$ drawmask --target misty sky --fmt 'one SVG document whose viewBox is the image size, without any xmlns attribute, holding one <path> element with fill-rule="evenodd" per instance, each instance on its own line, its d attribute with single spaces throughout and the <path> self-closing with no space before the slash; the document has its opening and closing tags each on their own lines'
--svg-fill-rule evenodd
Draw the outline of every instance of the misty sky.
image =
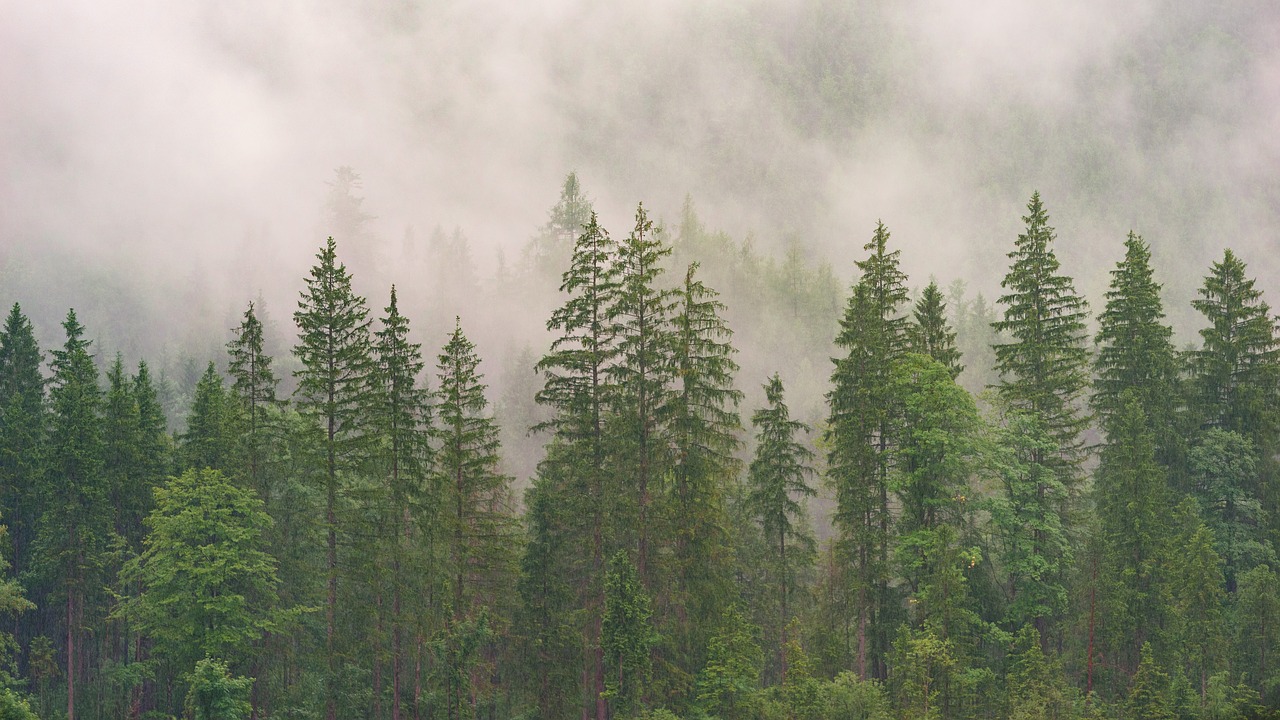
<svg viewBox="0 0 1280 720">
<path fill-rule="evenodd" d="M 12 247 L 73 250 L 77 262 L 106 262 L 133 277 L 231 277 L 246 244 L 263 246 L 274 275 L 293 292 L 326 232 L 320 221 L 326 185 L 338 165 L 360 172 L 375 232 L 394 246 L 407 228 L 462 227 L 484 273 L 501 247 L 511 259 L 544 220 L 566 172 L 576 168 L 607 224 L 623 235 L 637 200 L 672 220 L 688 192 L 709 224 L 773 250 L 793 242 L 847 279 L 878 217 L 890 227 L 914 282 L 963 277 L 988 290 L 999 280 L 1028 195 L 1040 189 L 1059 232 L 1059 254 L 1082 290 L 1097 298 L 1130 227 L 1150 240 L 1172 303 L 1185 306 L 1208 263 L 1230 245 L 1242 253 L 1277 304 L 1280 297 L 1280 3 L 1252 0 L 1223 9 L 1210 0 L 1124 3 L 1088 0 L 1031 3 L 1008 0 L 617 2 L 335 2 L 85 2 L 0 0 L 0 261 Z"/>
</svg>

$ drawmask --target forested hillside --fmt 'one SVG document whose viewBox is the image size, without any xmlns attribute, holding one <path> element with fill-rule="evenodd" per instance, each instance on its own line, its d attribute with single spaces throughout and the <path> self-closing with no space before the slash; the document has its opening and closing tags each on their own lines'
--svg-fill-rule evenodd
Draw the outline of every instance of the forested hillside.
<svg viewBox="0 0 1280 720">
<path fill-rule="evenodd" d="M 494 369 L 468 312 L 422 332 L 404 312 L 406 290 L 392 285 L 361 295 L 359 238 L 321 244 L 289 318 L 277 307 L 270 331 L 252 297 L 172 424 L 152 364 L 102 356 L 74 309 L 66 313 L 59 342 L 42 346 L 19 297 L 0 333 L 0 514 L 4 522 L 0 688 L 4 717 L 383 718 L 1224 718 L 1257 716 L 1280 702 L 1277 447 L 1280 437 L 1280 328 L 1243 259 L 1226 247 L 1204 274 L 1191 309 L 1201 318 L 1198 344 L 1178 350 L 1147 241 L 1117 231 L 1109 290 L 1086 299 L 1055 256 L 1056 231 L 1045 201 L 1033 193 L 1009 246 L 1000 296 L 991 302 L 905 274 L 888 225 L 868 227 L 848 289 L 791 254 L 774 261 L 704 228 L 688 200 L 680 224 L 657 225 L 641 204 L 630 228 L 605 228 L 573 174 L 523 258 L 486 292 L 522 315 L 539 309 L 549 342 Z M 488 388 L 492 372 L 513 373 L 499 399 Z M 816 404 L 797 413 L 797 386 Z"/>
</svg>

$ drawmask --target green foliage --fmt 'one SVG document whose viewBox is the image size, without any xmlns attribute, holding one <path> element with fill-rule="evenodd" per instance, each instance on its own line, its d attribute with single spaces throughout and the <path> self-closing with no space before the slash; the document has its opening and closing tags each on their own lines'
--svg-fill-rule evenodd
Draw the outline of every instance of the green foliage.
<svg viewBox="0 0 1280 720">
<path fill-rule="evenodd" d="M 258 318 L 253 303 L 249 303 L 240 325 L 234 329 L 234 338 L 227 344 L 228 370 L 232 383 L 227 402 L 232 405 L 238 433 L 237 464 L 235 472 L 269 504 L 272 493 L 271 485 L 267 478 L 267 467 L 272 445 L 278 433 L 275 417 L 281 406 L 276 394 L 278 381 L 272 369 L 273 358 L 265 352 L 263 323 Z"/>
<path fill-rule="evenodd" d="M 0 720 L 39 720 L 38 716 L 33 712 L 28 701 L 9 688 L 0 688 Z"/>
<path fill-rule="evenodd" d="M 187 431 L 181 436 L 180 457 L 182 468 L 189 469 L 214 468 L 226 474 L 231 472 L 235 457 L 236 431 L 236 409 L 232 399 L 228 397 L 223 379 L 211 361 L 197 384 L 191 411 L 187 420 Z"/>
<path fill-rule="evenodd" d="M 280 617 L 275 608 L 277 581 L 275 560 L 265 551 L 263 532 L 272 522 L 252 492 L 235 486 L 216 470 L 185 471 L 155 491 L 156 507 L 146 521 L 149 529 L 143 554 L 126 565 L 124 575 L 141 583 L 143 590 L 138 596 L 125 599 L 118 613 L 136 621 L 140 629 L 156 641 L 156 651 L 182 668 L 204 657 L 228 658 L 235 662 L 246 658 L 254 643 L 265 632 L 275 628 Z"/>
<path fill-rule="evenodd" d="M 29 563 L 36 529 L 34 520 L 40 503 L 40 492 L 48 454 L 47 437 L 48 411 L 46 406 L 45 381 L 40 370 L 43 359 L 30 321 L 15 302 L 0 331 L 0 515 L 8 523 L 13 552 L 12 563 L 19 571 L 25 571 Z"/>
<path fill-rule="evenodd" d="M 947 323 L 947 307 L 936 281 L 931 281 L 924 289 L 914 308 L 913 314 L 915 322 L 911 330 L 911 351 L 930 357 L 945 367 L 953 380 L 963 372 L 964 366 L 960 364 L 960 352 L 956 343 L 957 334 Z"/>
<path fill-rule="evenodd" d="M 186 712 L 191 720 L 244 720 L 250 717 L 251 707 L 248 698 L 253 678 L 233 677 L 226 664 L 219 660 L 206 657 L 196 663 L 190 677 L 189 689 L 185 702 Z"/>
<path fill-rule="evenodd" d="M 1005 683 L 1009 720 L 1057 719 L 1070 717 L 1071 697 L 1065 684 L 1060 664 L 1045 654 L 1041 648 L 1040 635 L 1032 626 L 1022 626 L 1017 634 L 1007 660 L 1008 670 Z"/>
<path fill-rule="evenodd" d="M 1259 486 L 1257 448 L 1249 438 L 1235 432 L 1212 428 L 1201 434 L 1189 451 L 1188 470 L 1191 494 L 1198 502 L 1204 519 L 1215 540 L 1215 549 L 1225 562 L 1223 570 L 1228 592 L 1235 592 L 1238 575 L 1259 563 L 1275 563 L 1275 549 L 1266 537 L 1268 514 L 1263 508 L 1260 497 L 1264 494 Z"/>
<path fill-rule="evenodd" d="M 652 601 L 642 585 L 635 565 L 626 551 L 620 551 L 611 558 L 605 578 L 605 604 L 602 625 L 602 643 L 608 672 L 605 697 L 609 698 L 614 709 L 622 713 L 632 713 L 643 707 L 645 690 L 651 673 L 651 649 L 660 639 L 652 626 Z"/>
<path fill-rule="evenodd" d="M 730 605 L 725 611 L 709 644 L 707 662 L 698 676 L 697 699 L 700 708 L 712 716 L 730 718 L 737 717 L 740 708 L 758 687 L 764 656 L 756 640 L 758 629 L 746 620 L 737 606 Z"/>
<path fill-rule="evenodd" d="M 1258 565 L 1240 576 L 1236 596 L 1235 613 L 1232 624 L 1236 633 L 1236 666 L 1251 686 L 1269 691 L 1277 685 L 1275 662 L 1275 655 L 1280 637 L 1280 577 L 1267 565 Z"/>
<path fill-rule="evenodd" d="M 1179 550 L 1180 561 L 1173 578 L 1176 590 L 1175 600 L 1180 627 L 1180 644 L 1183 664 L 1190 678 L 1197 683 L 1202 702 L 1207 692 L 1208 678 L 1222 667 L 1225 648 L 1222 623 L 1224 592 L 1220 556 L 1215 552 L 1213 532 L 1201 523 L 1184 539 Z"/>
<path fill-rule="evenodd" d="M 1155 663 L 1150 645 L 1145 642 L 1141 649 L 1141 658 L 1135 674 L 1125 707 L 1125 716 L 1127 720 L 1173 720 L 1176 716 L 1169 702 L 1170 688 L 1169 677 Z"/>
</svg>

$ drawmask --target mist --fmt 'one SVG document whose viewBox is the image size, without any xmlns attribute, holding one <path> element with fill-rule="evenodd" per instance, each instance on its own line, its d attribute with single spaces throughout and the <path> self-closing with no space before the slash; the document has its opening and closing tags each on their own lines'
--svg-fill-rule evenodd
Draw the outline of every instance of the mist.
<svg viewBox="0 0 1280 720">
<path fill-rule="evenodd" d="M 436 227 L 464 232 L 481 278 L 514 263 L 553 205 L 566 172 L 576 170 L 607 228 L 624 235 L 639 200 L 670 224 L 691 195 L 705 224 L 775 256 L 792 247 L 847 282 L 878 218 L 888 225 L 914 285 L 959 279 L 992 296 L 1032 190 L 1042 192 L 1058 232 L 1058 254 L 1080 289 L 1097 303 L 1131 228 L 1150 241 L 1171 317 L 1185 342 L 1193 340 L 1197 318 L 1187 305 L 1208 265 L 1228 245 L 1242 255 L 1273 301 L 1280 289 L 1280 182 L 1280 9 L 1271 3 L 1142 2 L 1119 8 L 1108 2 L 840 2 L 591 3 L 556 0 L 541 3 L 457 2 L 5 3 L 0 46 L 0 296 L 30 306 L 42 336 L 51 337 L 66 306 L 84 307 L 92 322 L 130 314 L 153 317 L 161 338 L 112 336 L 111 348 L 135 355 L 223 331 L 246 302 L 260 295 L 286 326 L 302 278 L 325 236 L 324 203 L 336 167 L 354 168 L 386 278 L 404 288 L 429 282 L 433 270 L 406 256 L 407 238 L 427 238 Z M 535 338 L 544 318 L 512 313 L 521 337 Z M 375 312 L 385 303 L 386 287 L 365 287 Z M 206 339 L 212 354 L 226 339 Z"/>
</svg>

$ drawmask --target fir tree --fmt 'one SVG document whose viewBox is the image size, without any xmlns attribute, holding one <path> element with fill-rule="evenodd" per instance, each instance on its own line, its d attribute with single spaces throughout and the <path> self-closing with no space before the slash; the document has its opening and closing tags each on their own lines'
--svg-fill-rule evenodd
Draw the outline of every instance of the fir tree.
<svg viewBox="0 0 1280 720">
<path fill-rule="evenodd" d="M 651 623 L 652 613 L 652 602 L 642 583 L 635 565 L 626 551 L 619 551 L 611 558 L 605 579 L 605 607 L 602 628 L 602 640 L 607 666 L 610 672 L 605 695 L 614 711 L 625 716 L 636 713 L 644 706 L 644 696 L 651 670 L 651 650 L 658 637 Z"/>
<path fill-rule="evenodd" d="M 1186 473 L 1189 477 L 1190 496 L 1196 499 L 1205 523 L 1215 539 L 1215 550 L 1222 559 L 1226 591 L 1232 594 L 1236 591 L 1238 576 L 1257 564 L 1275 562 L 1275 549 L 1265 536 L 1269 518 L 1259 499 L 1257 449 L 1248 437 L 1233 432 L 1212 428 L 1202 433 L 1188 453 Z"/>
<path fill-rule="evenodd" d="M 276 431 L 274 413 L 279 410 L 281 404 L 276 395 L 278 382 L 272 369 L 273 358 L 264 351 L 264 328 L 256 313 L 254 304 L 250 303 L 245 311 L 241 324 L 233 330 L 235 336 L 227 345 L 229 374 L 232 379 L 230 393 L 237 407 L 237 417 L 240 433 L 240 445 L 238 451 L 241 467 L 237 468 L 237 474 L 243 473 L 247 485 L 256 490 L 270 509 L 272 499 L 271 487 L 267 480 L 266 466 Z"/>
<path fill-rule="evenodd" d="M 795 440 L 797 434 L 809 432 L 805 424 L 791 419 L 783 395 L 783 385 L 777 373 L 764 385 L 767 406 L 753 413 L 752 422 L 757 434 L 756 452 L 749 468 L 747 502 L 762 531 L 771 556 L 770 586 L 777 586 L 778 606 L 775 624 L 769 636 L 777 640 L 779 677 L 785 682 L 787 669 L 783 652 L 788 640 L 786 630 L 791 621 L 790 596 L 794 593 L 797 570 L 812 562 L 815 542 L 806 522 L 804 499 L 817 494 L 807 479 L 814 473 L 811 464 L 814 453 Z"/>
<path fill-rule="evenodd" d="M 965 368 L 960 363 L 960 352 L 956 343 L 957 333 L 946 323 L 947 307 L 936 281 L 931 281 L 925 288 L 915 306 L 913 314 L 915 322 L 911 330 L 911 346 L 913 351 L 932 358 L 946 367 L 952 378 L 956 379 Z"/>
<path fill-rule="evenodd" d="M 210 468 L 228 472 L 233 463 L 235 436 L 234 408 L 227 395 L 223 379 L 211 361 L 197 384 L 190 413 L 187 420 L 187 430 L 181 437 L 180 457 L 184 468 L 190 469 Z"/>
<path fill-rule="evenodd" d="M 1177 589 L 1175 600 L 1180 623 L 1180 637 L 1184 664 L 1190 677 L 1197 681 L 1202 703 L 1206 694 L 1209 677 L 1215 673 L 1221 665 L 1224 647 L 1222 622 L 1223 584 L 1220 558 L 1213 548 L 1214 540 L 1212 532 L 1201 523 L 1180 545 L 1179 554 L 1182 560 L 1173 579 Z"/>
<path fill-rule="evenodd" d="M 1134 720 L 1173 720 L 1176 716 L 1169 704 L 1170 684 L 1168 676 L 1155 663 L 1152 650 L 1149 643 L 1143 643 L 1141 650 L 1141 659 L 1134 677 L 1125 708 L 1125 717 Z"/>
<path fill-rule="evenodd" d="M 337 259 L 335 242 L 331 236 L 316 258 L 320 261 L 312 269 L 293 318 L 299 329 L 299 343 L 294 350 L 303 366 L 294 373 L 299 382 L 295 395 L 299 412 L 323 429 L 326 554 L 326 653 L 328 665 L 325 693 L 326 719 L 335 720 L 337 713 L 337 676 L 339 664 L 337 640 L 335 636 L 339 576 L 338 537 L 341 530 L 339 515 L 345 491 L 342 484 L 347 473 L 357 471 L 365 459 L 363 431 L 370 367 L 370 338 L 365 301 L 351 290 L 351 276 Z"/>
<path fill-rule="evenodd" d="M 1276 646 L 1280 636 L 1280 579 L 1268 565 L 1260 565 L 1241 575 L 1236 596 L 1236 611 L 1232 624 L 1236 629 L 1236 666 L 1252 687 L 1260 691 L 1264 701 L 1268 691 L 1274 687 Z"/>
</svg>

